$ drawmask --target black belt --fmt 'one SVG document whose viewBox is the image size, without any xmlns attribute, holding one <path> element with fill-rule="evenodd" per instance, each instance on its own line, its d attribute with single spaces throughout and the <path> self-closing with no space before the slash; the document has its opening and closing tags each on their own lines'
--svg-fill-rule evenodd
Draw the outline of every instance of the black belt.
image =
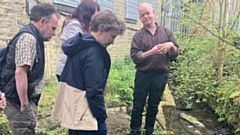
<svg viewBox="0 0 240 135">
<path fill-rule="evenodd" d="M 136 70 L 139 72 L 145 73 L 153 75 L 164 74 L 162 73 L 167 73 L 167 71 L 159 70 L 150 70 L 144 71 Z"/>
</svg>

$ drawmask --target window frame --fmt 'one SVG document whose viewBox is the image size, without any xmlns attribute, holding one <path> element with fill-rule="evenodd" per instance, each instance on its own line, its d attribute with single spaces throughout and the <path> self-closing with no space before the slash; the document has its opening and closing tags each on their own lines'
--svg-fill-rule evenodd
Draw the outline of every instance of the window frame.
<svg viewBox="0 0 240 135">
<path fill-rule="evenodd" d="M 111 10 L 113 13 L 115 10 L 115 0 L 97 0 L 98 5 L 99 3 L 100 9 L 101 10 L 103 10 L 107 9 Z"/>
<path fill-rule="evenodd" d="M 125 17 L 126 21 L 131 23 L 135 23 L 137 22 L 139 17 L 138 16 L 138 10 L 139 4 L 139 0 L 125 0 Z"/>
</svg>

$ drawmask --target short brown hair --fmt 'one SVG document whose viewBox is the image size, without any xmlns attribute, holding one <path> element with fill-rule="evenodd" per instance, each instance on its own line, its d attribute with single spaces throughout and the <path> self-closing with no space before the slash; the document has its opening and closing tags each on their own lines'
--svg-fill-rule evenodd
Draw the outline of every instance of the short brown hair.
<svg viewBox="0 0 240 135">
<path fill-rule="evenodd" d="M 96 31 L 101 30 L 108 32 L 106 31 L 114 30 L 118 30 L 120 35 L 121 35 L 125 32 L 126 28 L 125 27 L 125 23 L 117 18 L 117 17 L 112 11 L 108 10 L 103 10 L 101 11 L 100 11 L 93 16 L 90 23 L 90 30 L 94 32 L 98 32 Z"/>
</svg>

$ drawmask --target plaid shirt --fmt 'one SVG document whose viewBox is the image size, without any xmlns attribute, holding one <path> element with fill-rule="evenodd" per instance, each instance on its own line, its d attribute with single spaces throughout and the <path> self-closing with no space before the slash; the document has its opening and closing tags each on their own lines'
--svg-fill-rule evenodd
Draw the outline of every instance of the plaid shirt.
<svg viewBox="0 0 240 135">
<path fill-rule="evenodd" d="M 36 41 L 35 37 L 30 34 L 26 33 L 23 33 L 19 38 L 16 45 L 15 56 L 15 61 L 16 67 L 18 67 L 26 65 L 30 66 L 30 71 L 31 71 L 35 60 L 37 59 L 36 46 Z M 43 87 L 44 83 L 43 78 L 35 88 L 35 90 L 32 96 L 34 96 L 40 94 L 41 94 Z"/>
</svg>

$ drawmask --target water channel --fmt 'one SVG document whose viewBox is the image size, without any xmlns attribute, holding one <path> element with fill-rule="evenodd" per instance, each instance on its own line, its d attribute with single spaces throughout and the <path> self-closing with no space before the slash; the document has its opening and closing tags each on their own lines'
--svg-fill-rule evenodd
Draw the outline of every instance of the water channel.
<svg viewBox="0 0 240 135">
<path fill-rule="evenodd" d="M 191 109 L 179 109 L 177 102 L 177 110 L 175 119 L 174 124 L 174 135 L 234 135 L 234 131 L 232 127 L 231 126 L 221 122 L 218 122 L 218 117 L 211 108 L 204 104 L 203 103 L 199 104 L 193 103 Z M 109 131 L 109 135 L 129 135 L 130 117 L 125 114 L 121 115 L 121 113 L 125 112 L 126 112 L 126 108 L 112 107 L 114 108 L 108 108 L 109 113 L 108 114 L 107 124 L 108 126 Z M 203 127 L 197 127 L 193 124 L 187 121 L 181 117 L 179 115 L 183 113 L 190 116 L 191 116 L 195 118 L 205 126 Z M 159 134 L 156 130 L 154 135 L 164 135 L 162 134 Z M 170 135 L 168 134 L 164 134 L 165 135 Z"/>
<path fill-rule="evenodd" d="M 187 110 L 177 109 L 177 116 L 175 120 L 174 131 L 174 135 L 234 135 L 234 131 L 232 127 L 231 126 L 217 121 L 218 117 L 217 116 L 211 108 L 207 107 L 207 105 L 203 104 L 193 104 L 192 108 Z M 181 118 L 180 114 L 182 114 L 182 113 L 195 117 L 198 121 L 202 123 L 205 127 L 197 127 L 195 126 L 191 123 Z"/>
</svg>

